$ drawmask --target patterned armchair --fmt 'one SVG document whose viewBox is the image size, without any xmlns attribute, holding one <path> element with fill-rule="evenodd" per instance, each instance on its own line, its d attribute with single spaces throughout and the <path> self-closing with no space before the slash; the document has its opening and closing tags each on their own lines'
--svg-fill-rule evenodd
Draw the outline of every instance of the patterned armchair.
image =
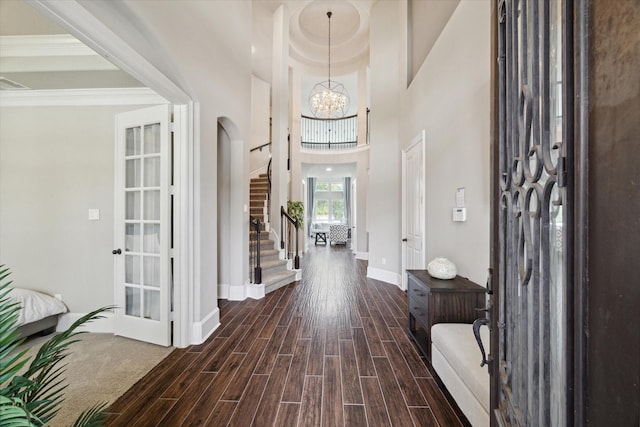
<svg viewBox="0 0 640 427">
<path fill-rule="evenodd" d="M 333 243 L 346 244 L 348 239 L 348 229 L 347 225 L 343 224 L 332 224 L 329 228 L 329 240 L 330 244 Z"/>
</svg>

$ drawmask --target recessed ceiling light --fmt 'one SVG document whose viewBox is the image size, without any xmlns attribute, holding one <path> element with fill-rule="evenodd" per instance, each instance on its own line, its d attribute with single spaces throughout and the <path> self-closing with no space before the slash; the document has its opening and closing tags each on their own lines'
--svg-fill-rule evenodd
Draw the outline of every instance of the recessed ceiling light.
<svg viewBox="0 0 640 427">
<path fill-rule="evenodd" d="M 332 168 L 331 167 L 327 167 L 326 170 L 328 172 L 332 171 Z"/>
</svg>

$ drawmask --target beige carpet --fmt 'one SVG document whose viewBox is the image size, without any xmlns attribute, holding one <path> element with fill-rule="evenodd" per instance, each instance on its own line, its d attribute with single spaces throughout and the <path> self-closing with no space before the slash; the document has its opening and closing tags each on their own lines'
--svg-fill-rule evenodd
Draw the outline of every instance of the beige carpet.
<svg viewBox="0 0 640 427">
<path fill-rule="evenodd" d="M 70 354 L 67 358 L 66 377 L 69 385 L 65 394 L 65 401 L 60 412 L 52 421 L 51 427 L 71 426 L 81 412 L 100 402 L 112 403 L 170 353 L 173 349 L 106 334 L 85 333 L 80 335 L 81 341 L 72 345 L 70 349 Z M 41 344 L 46 341 L 47 337 L 39 337 L 28 341 L 25 345 L 31 347 L 28 354 L 32 358 Z"/>
</svg>

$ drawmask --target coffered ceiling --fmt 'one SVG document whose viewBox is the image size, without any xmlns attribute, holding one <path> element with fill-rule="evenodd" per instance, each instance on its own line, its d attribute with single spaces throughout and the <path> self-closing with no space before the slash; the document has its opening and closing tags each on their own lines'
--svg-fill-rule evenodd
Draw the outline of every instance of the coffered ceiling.
<svg viewBox="0 0 640 427">
<path fill-rule="evenodd" d="M 141 87 L 141 83 L 119 69 L 69 34 L 64 30 L 23 1 L 13 0 L 0 0 L 0 78 L 0 88 L 5 89 L 15 88 L 42 89 L 118 88 Z"/>
</svg>

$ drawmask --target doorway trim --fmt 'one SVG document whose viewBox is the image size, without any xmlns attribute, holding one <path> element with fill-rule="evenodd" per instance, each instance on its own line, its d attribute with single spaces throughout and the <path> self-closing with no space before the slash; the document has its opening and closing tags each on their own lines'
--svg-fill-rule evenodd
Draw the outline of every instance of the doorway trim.
<svg viewBox="0 0 640 427">
<path fill-rule="evenodd" d="M 193 337 L 193 304 L 197 279 L 199 248 L 194 241 L 197 224 L 196 198 L 194 190 L 197 185 L 195 173 L 194 150 L 197 145 L 199 124 L 198 105 L 193 103 L 191 97 L 100 20 L 76 1 L 50 2 L 43 0 L 25 0 L 31 5 L 66 29 L 74 36 L 117 66 L 163 97 L 174 106 L 174 139 L 175 149 L 174 158 L 176 171 L 173 192 L 175 199 L 174 225 L 175 243 L 173 256 L 175 260 L 174 271 L 173 342 L 174 347 L 185 347 L 195 342 L 198 337 Z M 104 15 L 110 14 L 115 20 L 120 18 L 117 8 L 104 9 Z"/>
</svg>

